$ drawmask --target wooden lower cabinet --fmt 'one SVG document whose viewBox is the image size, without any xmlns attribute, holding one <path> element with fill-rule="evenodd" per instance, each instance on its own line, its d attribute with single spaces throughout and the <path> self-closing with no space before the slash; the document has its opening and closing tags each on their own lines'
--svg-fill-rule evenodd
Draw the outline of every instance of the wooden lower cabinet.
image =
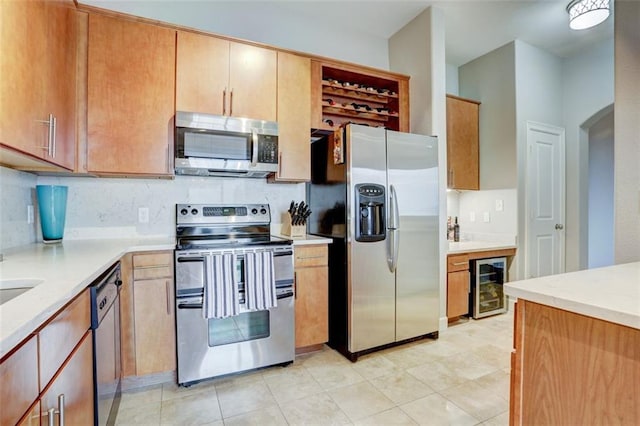
<svg viewBox="0 0 640 426">
<path fill-rule="evenodd" d="M 66 425 L 79 425 L 94 424 L 93 351 L 92 330 L 90 330 L 90 317 L 89 290 L 87 289 L 56 314 L 30 337 L 3 359 L 0 365 L 0 394 L 2 407 L 0 411 L 0 424 L 39 425 L 48 423 L 48 410 L 53 408 L 56 412 L 53 424 L 59 424 L 60 402 L 63 402 L 62 408 Z"/>
<path fill-rule="evenodd" d="M 43 423 L 48 421 L 49 409 L 54 409 L 56 418 L 54 424 L 58 424 L 60 416 L 60 410 L 64 410 L 65 425 L 83 425 L 92 424 L 94 416 L 93 381 L 93 358 L 92 331 L 88 330 L 82 340 L 51 382 L 43 392 L 40 399 L 41 403 L 41 413 Z"/>
<path fill-rule="evenodd" d="M 328 251 L 326 245 L 313 245 L 311 246 L 298 246 L 294 248 L 295 254 L 295 314 L 296 350 L 304 352 L 306 348 L 313 348 L 323 344 L 328 341 Z"/>
<path fill-rule="evenodd" d="M 468 314 L 469 310 L 470 275 L 469 268 L 469 256 L 465 254 L 460 255 L 449 255 L 447 265 L 447 316 L 449 320 L 454 320 L 463 315 Z"/>
<path fill-rule="evenodd" d="M 140 377 L 153 374 L 170 372 L 176 370 L 174 277 L 173 276 L 173 251 L 161 251 L 157 252 L 128 254 L 121 260 L 123 281 L 121 292 L 121 327 L 123 374 L 124 377 L 136 376 Z"/>
<path fill-rule="evenodd" d="M 510 425 L 576 425 L 599 424 L 640 425 L 640 406 L 637 400 L 640 390 L 640 330 L 525 300 L 519 298 L 515 315 L 514 346 L 511 372 Z"/>
</svg>

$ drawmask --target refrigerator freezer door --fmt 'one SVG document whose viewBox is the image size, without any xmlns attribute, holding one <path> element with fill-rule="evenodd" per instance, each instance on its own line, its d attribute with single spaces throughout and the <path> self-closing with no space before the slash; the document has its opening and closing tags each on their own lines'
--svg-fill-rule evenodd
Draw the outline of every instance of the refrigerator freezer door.
<svg viewBox="0 0 640 426">
<path fill-rule="evenodd" d="M 348 293 L 349 297 L 348 320 L 348 351 L 355 352 L 394 342 L 395 336 L 395 299 L 394 276 L 388 269 L 386 261 L 386 240 L 370 242 L 360 242 L 355 240 L 356 200 L 355 185 L 364 183 L 377 184 L 386 187 L 386 164 L 385 129 L 348 124 L 345 137 L 347 160 L 349 166 L 347 203 L 348 231 L 347 249 L 348 253 Z M 386 207 L 385 215 L 389 215 Z"/>
<path fill-rule="evenodd" d="M 399 236 L 399 244 L 396 274 L 396 342 L 438 331 L 439 315 L 439 258 L 438 229 L 439 207 L 438 172 L 438 152 L 437 139 L 432 137 L 387 131 L 387 151 L 388 183 L 395 188 L 399 216 L 397 220 Z"/>
</svg>

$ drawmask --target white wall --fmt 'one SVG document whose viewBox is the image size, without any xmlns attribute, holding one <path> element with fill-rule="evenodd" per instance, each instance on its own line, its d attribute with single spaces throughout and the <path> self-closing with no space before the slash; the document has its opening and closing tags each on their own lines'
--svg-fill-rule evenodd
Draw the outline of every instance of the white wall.
<svg viewBox="0 0 640 426">
<path fill-rule="evenodd" d="M 614 129 L 615 151 L 614 199 L 615 219 L 615 263 L 640 261 L 640 88 L 640 24 L 640 2 L 618 1 L 615 7 L 615 107 Z"/>
<path fill-rule="evenodd" d="M 459 95 L 459 76 L 458 67 L 450 64 L 446 64 L 446 93 L 448 94 Z"/>
<path fill-rule="evenodd" d="M 516 123 L 515 48 L 515 43 L 510 43 L 459 67 L 459 80 L 460 96 L 480 101 L 480 164 L 480 190 L 495 189 L 516 188 L 517 182 L 516 153 Z"/>
<path fill-rule="evenodd" d="M 612 111 L 589 128 L 588 157 L 588 268 L 592 268 L 612 265 L 614 261 L 614 201 L 613 197 L 614 189 L 614 143 L 613 138 L 614 116 Z"/>
<path fill-rule="evenodd" d="M 214 33 L 268 44 L 274 46 L 370 66 L 388 70 L 388 48 L 386 39 L 335 25 L 329 20 L 317 21 L 311 16 L 306 20 L 273 2 L 247 1 L 162 1 L 158 0 L 140 1 L 128 1 L 80 0 L 81 3 L 184 26 L 195 28 Z M 327 6 L 334 8 L 336 13 L 341 13 L 338 2 Z"/>
<path fill-rule="evenodd" d="M 566 271 L 573 271 L 587 268 L 588 222 L 588 133 L 582 126 L 587 127 L 599 119 L 614 102 L 614 75 L 613 38 L 592 46 L 583 52 L 563 60 L 563 119 L 565 130 L 566 162 L 566 225 L 565 229 L 566 253 Z"/>
<path fill-rule="evenodd" d="M 462 239 L 492 241 L 504 241 L 514 244 L 517 233 L 517 189 L 504 189 L 502 190 L 467 191 L 461 193 L 459 199 L 459 207 L 460 211 L 459 220 Z M 497 209 L 495 204 L 499 201 L 502 205 L 502 210 Z M 489 218 L 485 222 L 485 216 Z"/>
</svg>

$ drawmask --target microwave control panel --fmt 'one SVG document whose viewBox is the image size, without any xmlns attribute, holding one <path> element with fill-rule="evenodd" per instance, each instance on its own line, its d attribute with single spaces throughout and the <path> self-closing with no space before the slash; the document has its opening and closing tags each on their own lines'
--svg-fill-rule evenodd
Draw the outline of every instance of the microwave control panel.
<svg viewBox="0 0 640 426">
<path fill-rule="evenodd" d="M 272 135 L 258 134 L 258 150 L 257 163 L 268 163 L 277 164 L 278 160 L 278 136 Z"/>
</svg>

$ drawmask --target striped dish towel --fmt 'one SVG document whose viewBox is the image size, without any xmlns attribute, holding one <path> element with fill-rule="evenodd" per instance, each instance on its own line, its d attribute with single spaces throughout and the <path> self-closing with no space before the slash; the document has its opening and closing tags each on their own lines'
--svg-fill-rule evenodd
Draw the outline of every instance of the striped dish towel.
<svg viewBox="0 0 640 426">
<path fill-rule="evenodd" d="M 245 307 L 249 310 L 265 310 L 276 306 L 277 303 L 276 298 L 273 253 L 268 251 L 254 253 L 245 253 Z"/>
<path fill-rule="evenodd" d="M 204 305 L 203 314 L 204 318 L 223 318 L 239 314 L 239 300 L 238 293 L 236 289 L 236 255 L 232 254 L 223 254 L 206 256 L 206 283 L 204 287 Z"/>
</svg>

